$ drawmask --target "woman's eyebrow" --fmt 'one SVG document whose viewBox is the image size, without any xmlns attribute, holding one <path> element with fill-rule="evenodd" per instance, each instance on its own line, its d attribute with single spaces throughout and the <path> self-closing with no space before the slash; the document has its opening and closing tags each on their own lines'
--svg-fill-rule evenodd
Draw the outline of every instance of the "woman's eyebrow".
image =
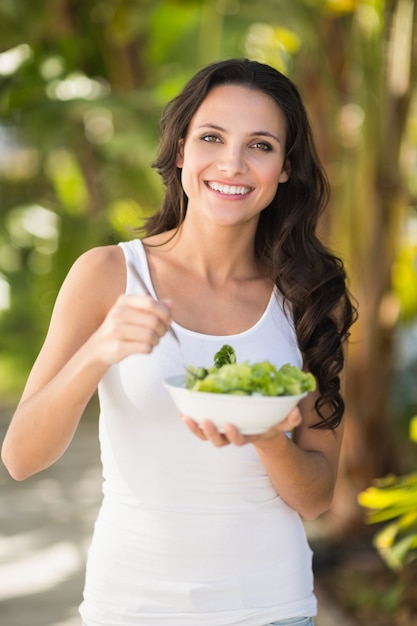
<svg viewBox="0 0 417 626">
<path fill-rule="evenodd" d="M 197 128 L 197 130 L 200 129 L 205 128 L 209 128 L 223 132 L 227 132 L 226 129 L 220 126 L 210 123 L 202 123 L 204 124 L 200 124 Z"/>
<path fill-rule="evenodd" d="M 281 139 L 276 135 L 268 131 L 264 130 L 260 130 L 258 131 L 254 131 L 250 133 L 250 136 L 263 136 L 272 138 L 281 144 Z M 216 130 L 227 133 L 228 131 L 224 128 L 215 124 L 209 123 L 205 123 L 198 126 L 197 129 L 208 128 L 212 128 L 210 129 Z"/>
<path fill-rule="evenodd" d="M 276 135 L 268 131 L 259 130 L 261 131 L 257 131 L 250 134 L 253 136 L 263 136 L 272 138 L 278 142 L 279 143 L 281 143 L 281 139 Z"/>
</svg>

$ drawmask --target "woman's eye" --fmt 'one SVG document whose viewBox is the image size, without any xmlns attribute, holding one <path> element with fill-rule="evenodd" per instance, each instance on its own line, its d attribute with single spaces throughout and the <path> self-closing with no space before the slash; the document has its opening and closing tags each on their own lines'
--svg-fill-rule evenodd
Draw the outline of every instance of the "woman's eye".
<svg viewBox="0 0 417 626">
<path fill-rule="evenodd" d="M 220 143 L 221 141 L 221 139 L 216 135 L 210 134 L 206 134 L 201 137 L 202 140 L 206 142 L 213 143 Z"/>
<path fill-rule="evenodd" d="M 272 150 L 272 145 L 267 142 L 256 142 L 252 144 L 252 148 L 253 147 L 262 151 L 263 151 L 267 152 Z"/>
</svg>

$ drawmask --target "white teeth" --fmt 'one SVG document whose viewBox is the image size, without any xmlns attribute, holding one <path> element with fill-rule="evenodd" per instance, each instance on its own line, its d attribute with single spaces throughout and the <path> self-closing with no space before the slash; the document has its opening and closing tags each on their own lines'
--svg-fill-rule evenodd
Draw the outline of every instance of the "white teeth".
<svg viewBox="0 0 417 626">
<path fill-rule="evenodd" d="M 239 186 L 233 185 L 232 186 L 226 185 L 222 185 L 215 182 L 207 182 L 208 186 L 215 191 L 218 191 L 223 194 L 230 195 L 244 195 L 250 192 L 250 187 Z"/>
</svg>

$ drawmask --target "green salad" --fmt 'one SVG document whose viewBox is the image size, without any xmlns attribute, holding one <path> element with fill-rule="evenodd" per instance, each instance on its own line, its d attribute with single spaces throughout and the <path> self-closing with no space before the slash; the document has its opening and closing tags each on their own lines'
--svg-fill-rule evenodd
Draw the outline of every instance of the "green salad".
<svg viewBox="0 0 417 626">
<path fill-rule="evenodd" d="M 222 393 L 240 395 L 260 395 L 269 396 L 298 395 L 308 391 L 314 391 L 316 384 L 314 376 L 310 373 L 304 372 L 294 365 L 286 364 L 278 369 L 268 361 L 251 364 L 247 362 L 237 363 L 236 354 L 233 348 L 225 344 L 214 356 L 214 363 L 212 367 L 208 368 L 189 366 L 186 371 L 186 387 L 191 390 L 215 393 Z"/>
</svg>

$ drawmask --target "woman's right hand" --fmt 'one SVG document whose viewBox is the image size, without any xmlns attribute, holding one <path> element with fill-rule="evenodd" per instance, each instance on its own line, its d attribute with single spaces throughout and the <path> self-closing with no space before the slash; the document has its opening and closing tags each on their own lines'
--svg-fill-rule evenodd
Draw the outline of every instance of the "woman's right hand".
<svg viewBox="0 0 417 626">
<path fill-rule="evenodd" d="M 171 322 L 171 301 L 157 301 L 148 295 L 122 295 L 118 297 L 114 305 L 110 309 L 103 322 L 91 338 L 90 342 L 98 358 L 108 365 L 118 362 L 130 355 L 135 353 L 150 354 L 167 330 Z"/>
</svg>

